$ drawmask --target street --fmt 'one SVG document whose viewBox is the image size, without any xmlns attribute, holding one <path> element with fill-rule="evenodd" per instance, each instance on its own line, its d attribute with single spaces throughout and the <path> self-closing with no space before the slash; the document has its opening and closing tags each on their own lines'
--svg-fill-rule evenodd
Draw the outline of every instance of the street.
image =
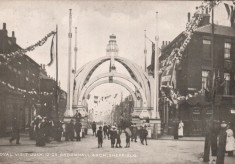
<svg viewBox="0 0 235 164">
<path fill-rule="evenodd" d="M 81 142 L 73 141 L 67 142 L 63 141 L 60 143 L 54 141 L 48 144 L 44 147 L 35 147 L 35 141 L 29 140 L 26 134 L 21 134 L 21 143 L 18 147 L 15 143 L 9 144 L 8 137 L 0 138 L 0 163 L 112 163 L 148 163 L 191 163 L 204 163 L 200 161 L 200 155 L 203 151 L 204 141 L 198 140 L 193 141 L 191 140 L 178 140 L 178 141 L 170 139 L 160 140 L 148 140 L 148 145 L 141 145 L 138 138 L 138 143 L 132 142 L 130 148 L 124 148 L 125 144 L 125 136 L 123 132 L 121 136 L 122 142 L 122 148 L 111 148 L 110 144 L 110 140 L 104 139 L 103 147 L 98 149 L 97 146 L 97 138 L 91 135 L 91 130 L 89 130 L 88 135 L 84 138 L 82 138 Z M 234 157 L 229 157 L 233 158 L 234 161 Z"/>
</svg>

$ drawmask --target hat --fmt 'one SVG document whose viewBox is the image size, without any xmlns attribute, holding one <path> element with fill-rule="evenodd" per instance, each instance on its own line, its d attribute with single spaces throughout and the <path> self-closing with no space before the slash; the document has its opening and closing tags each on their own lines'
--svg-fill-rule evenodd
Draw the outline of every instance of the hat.
<svg viewBox="0 0 235 164">
<path fill-rule="evenodd" d="M 117 127 L 113 126 L 112 125 L 112 129 L 115 129 Z"/>
</svg>

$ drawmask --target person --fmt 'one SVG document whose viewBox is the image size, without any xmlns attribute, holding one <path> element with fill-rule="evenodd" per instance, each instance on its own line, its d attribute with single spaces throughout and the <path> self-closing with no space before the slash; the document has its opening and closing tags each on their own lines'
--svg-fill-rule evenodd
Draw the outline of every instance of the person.
<svg viewBox="0 0 235 164">
<path fill-rule="evenodd" d="M 132 135 L 129 127 L 128 126 L 125 130 L 126 138 L 126 147 L 124 148 L 129 148 L 130 146 L 130 141 L 131 135 Z"/>
<path fill-rule="evenodd" d="M 63 125 L 62 121 L 60 121 L 58 120 L 55 125 L 54 127 L 55 131 L 55 139 L 57 142 L 61 142 L 62 135 L 63 129 L 62 125 Z"/>
<path fill-rule="evenodd" d="M 143 130 L 142 134 L 143 132 L 142 136 L 143 135 L 141 144 L 142 143 L 144 145 L 143 141 L 144 142 L 145 141 L 146 146 L 147 144 L 147 138 L 148 134 L 147 127 L 146 124 L 143 129 Z"/>
<path fill-rule="evenodd" d="M 110 134 L 111 144 L 111 148 L 114 148 L 115 142 L 115 138 L 116 140 L 117 134 L 116 127 L 114 126 L 112 126 L 112 130 L 110 130 Z"/>
<path fill-rule="evenodd" d="M 181 120 L 178 127 L 178 135 L 179 137 L 183 137 L 183 130 L 184 124 L 182 120 Z"/>
<path fill-rule="evenodd" d="M 121 136 L 120 138 L 121 133 L 118 129 L 117 131 L 117 135 L 116 148 L 122 148 L 121 143 Z"/>
<path fill-rule="evenodd" d="M 143 137 L 144 139 L 143 131 L 143 125 L 140 125 L 139 134 L 139 138 L 142 144 L 143 144 Z"/>
<path fill-rule="evenodd" d="M 107 133 L 108 139 L 109 141 L 110 137 L 111 125 L 108 125 Z"/>
<path fill-rule="evenodd" d="M 176 119 L 174 122 L 174 139 L 178 139 L 178 125 L 179 125 Z"/>
<path fill-rule="evenodd" d="M 98 144 L 98 148 L 102 147 L 103 140 L 103 136 L 102 132 L 103 134 L 102 127 L 100 126 L 98 131 L 97 132 Z"/>
<path fill-rule="evenodd" d="M 74 117 L 76 120 L 81 118 L 81 116 L 80 111 L 79 113 L 77 109 L 76 112 L 74 116 Z"/>
<path fill-rule="evenodd" d="M 38 119 L 39 121 L 36 125 L 35 131 L 36 135 L 36 146 L 44 146 L 46 145 L 45 134 L 45 120 L 40 117 Z"/>
<path fill-rule="evenodd" d="M 51 126 L 49 120 L 48 121 L 47 117 L 44 117 L 45 123 L 45 138 L 47 143 L 50 143 L 50 134 Z"/>
<path fill-rule="evenodd" d="M 226 134 L 227 132 L 226 144 L 226 152 L 228 152 L 228 156 L 233 156 L 233 152 L 235 149 L 235 144 L 233 130 L 231 129 L 231 125 L 229 122 L 227 127 Z"/>
<path fill-rule="evenodd" d="M 104 123 L 103 130 L 104 134 L 104 138 L 106 138 L 107 135 L 108 137 L 108 125 L 107 127 L 106 123 Z"/>
<path fill-rule="evenodd" d="M 71 119 L 69 124 L 67 124 L 66 129 L 66 141 L 70 141 L 68 140 L 73 141 L 74 137 L 74 121 L 75 120 Z"/>
<path fill-rule="evenodd" d="M 20 140 L 20 126 L 17 118 L 15 117 L 14 116 L 12 123 L 12 136 L 9 140 L 9 141 L 11 144 L 13 140 L 16 140 L 16 143 L 17 145 L 21 143 L 19 142 Z"/>
<path fill-rule="evenodd" d="M 93 136 L 95 135 L 96 137 L 96 124 L 94 120 L 92 124 Z"/>
<path fill-rule="evenodd" d="M 81 139 L 80 132 L 81 134 L 82 125 L 79 119 L 77 119 L 75 125 L 76 139 L 78 141 L 82 140 Z"/>
<path fill-rule="evenodd" d="M 137 130 L 136 124 L 131 125 L 133 126 L 132 129 L 132 134 L 131 141 L 135 140 L 133 141 L 137 142 L 137 134 L 138 128 Z"/>
<path fill-rule="evenodd" d="M 227 125 L 225 121 L 222 121 L 221 124 L 221 129 L 219 135 L 219 140 L 218 144 L 217 155 L 216 164 L 224 164 L 225 150 L 226 144 L 226 140 L 227 136 L 226 129 Z"/>
</svg>

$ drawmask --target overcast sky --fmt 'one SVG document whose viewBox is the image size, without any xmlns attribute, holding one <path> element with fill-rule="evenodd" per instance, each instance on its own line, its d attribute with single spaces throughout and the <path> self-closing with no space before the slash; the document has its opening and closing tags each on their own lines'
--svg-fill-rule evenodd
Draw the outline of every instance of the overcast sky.
<svg viewBox="0 0 235 164">
<path fill-rule="evenodd" d="M 125 57 L 143 67 L 144 65 L 144 31 L 146 28 L 148 37 L 154 40 L 156 24 L 156 11 L 159 11 L 158 24 L 159 28 L 160 46 L 162 41 L 170 41 L 185 29 L 188 12 L 195 13 L 195 7 L 201 4 L 201 1 L 110 1 L 57 1 L 59 0 L 51 1 L 14 1 L 0 0 L 0 23 L 6 22 L 9 36 L 14 29 L 17 40 L 17 43 L 23 48 L 30 46 L 38 41 L 55 28 L 58 23 L 59 31 L 59 80 L 63 89 L 67 91 L 67 74 L 68 52 L 69 9 L 72 8 L 73 21 L 72 19 L 73 34 L 75 27 L 78 27 L 78 68 L 89 61 L 106 55 L 106 48 L 110 34 L 115 34 L 117 37 L 117 41 L 119 48 L 119 56 Z M 38 47 L 34 52 L 26 53 L 39 64 L 47 64 L 50 60 L 50 48 L 51 38 L 43 47 Z M 215 22 L 221 24 L 229 24 L 223 2 L 215 11 Z M 50 67 L 46 67 L 48 74 L 55 77 L 55 64 Z M 148 42 L 148 54 L 147 59 L 149 65 L 151 55 L 150 44 Z M 74 49 L 74 33 L 73 36 L 73 42 L 72 49 Z"/>
</svg>

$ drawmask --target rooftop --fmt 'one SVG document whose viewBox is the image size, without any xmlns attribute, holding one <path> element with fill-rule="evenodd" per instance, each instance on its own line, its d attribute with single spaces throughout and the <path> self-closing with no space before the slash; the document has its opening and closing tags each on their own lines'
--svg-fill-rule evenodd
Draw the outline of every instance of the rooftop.
<svg viewBox="0 0 235 164">
<path fill-rule="evenodd" d="M 214 33 L 216 35 L 226 36 L 235 37 L 235 28 L 233 28 L 228 26 L 216 25 L 215 23 L 214 28 L 215 28 Z M 204 26 L 198 28 L 198 29 L 195 30 L 195 32 L 204 33 L 212 33 L 212 28 L 211 26 L 213 25 L 209 24 Z"/>
</svg>

